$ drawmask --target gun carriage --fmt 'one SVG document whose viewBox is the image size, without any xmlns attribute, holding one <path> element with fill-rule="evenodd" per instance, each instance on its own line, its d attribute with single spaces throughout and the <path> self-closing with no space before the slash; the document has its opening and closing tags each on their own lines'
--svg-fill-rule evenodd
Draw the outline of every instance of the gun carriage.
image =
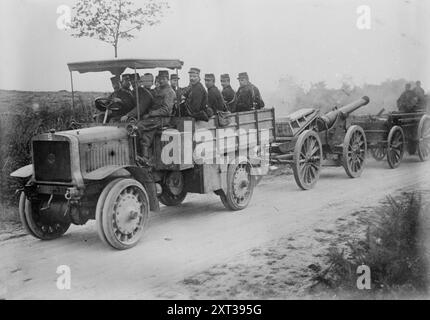
<svg viewBox="0 0 430 320">
<path fill-rule="evenodd" d="M 366 150 L 366 136 L 362 128 L 357 125 L 350 126 L 347 120 L 349 115 L 357 109 L 369 103 L 369 97 L 364 97 L 340 108 L 336 108 L 323 116 L 318 109 L 301 109 L 291 114 L 285 118 L 277 119 L 275 133 L 276 138 L 270 149 L 270 158 L 272 164 L 281 163 L 291 165 L 297 185 L 304 190 L 312 188 L 318 180 L 322 166 L 343 166 L 348 176 L 352 178 L 359 177 L 364 169 Z"/>
<path fill-rule="evenodd" d="M 54 130 L 35 136 L 32 140 L 32 163 L 15 171 L 10 175 L 23 181 L 19 206 L 20 218 L 27 231 L 36 238 L 47 240 L 58 238 L 66 232 L 71 224 L 82 225 L 91 219 L 95 219 L 98 233 L 101 240 L 116 249 L 126 249 L 136 245 L 143 234 L 149 219 L 149 211 L 159 211 L 159 201 L 168 206 L 178 205 L 184 200 L 188 192 L 204 194 L 216 193 L 228 210 L 242 210 L 250 203 L 254 188 L 263 172 L 258 155 L 251 157 L 249 152 L 260 147 L 260 136 L 264 133 L 272 143 L 274 134 L 274 109 L 267 109 L 233 114 L 229 115 L 229 124 L 222 128 L 233 132 L 230 148 L 220 148 L 225 139 L 218 140 L 219 121 L 214 117 L 205 123 L 189 118 L 172 118 L 168 127 L 161 128 L 156 134 L 152 152 L 154 161 L 148 166 L 140 163 L 137 148 L 138 135 L 135 118 L 128 124 L 106 123 L 108 113 L 113 110 L 114 104 L 108 99 L 97 99 L 98 107 L 105 111 L 102 123 L 85 126 L 77 124 L 73 130 L 58 132 Z M 115 75 L 121 74 L 128 68 L 133 70 L 142 69 L 165 68 L 177 70 L 182 67 L 182 60 L 153 60 L 129 59 L 75 63 L 69 64 L 72 81 L 72 99 L 73 95 L 73 85 L 72 70 L 80 73 L 109 71 Z M 162 154 L 165 146 L 175 139 L 178 143 L 173 149 L 180 157 L 178 162 L 166 163 Z M 241 145 L 239 131 L 255 133 L 254 143 Z M 197 161 L 193 156 L 188 162 L 183 159 L 203 144 L 206 152 Z M 220 152 L 229 153 L 228 162 L 208 161 L 210 157 L 219 156 Z M 213 138 L 196 140 L 196 134 L 209 134 Z M 191 148 L 186 149 L 188 136 Z M 167 131 L 169 139 L 162 139 Z M 207 152 L 212 148 L 214 152 Z"/>
<path fill-rule="evenodd" d="M 378 161 L 386 159 L 390 168 L 397 168 L 400 164 L 404 156 L 406 149 L 411 156 L 417 154 L 420 160 L 424 161 L 428 159 L 430 155 L 430 117 L 423 109 L 416 112 L 407 113 L 395 112 L 384 114 L 357 116 L 352 119 L 352 123 L 359 125 L 363 128 L 366 134 L 368 144 L 368 148 L 374 159 Z"/>
</svg>

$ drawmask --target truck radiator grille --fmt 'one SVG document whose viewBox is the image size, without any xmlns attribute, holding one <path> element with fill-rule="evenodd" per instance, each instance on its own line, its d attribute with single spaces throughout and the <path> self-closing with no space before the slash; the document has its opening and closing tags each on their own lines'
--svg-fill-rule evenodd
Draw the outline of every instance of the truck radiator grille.
<svg viewBox="0 0 430 320">
<path fill-rule="evenodd" d="M 95 144 L 91 144 L 87 145 L 84 151 L 85 170 L 87 173 L 102 167 L 109 165 L 126 165 L 130 163 L 129 157 L 129 151 L 128 140 L 113 143 Z"/>
<path fill-rule="evenodd" d="M 35 177 L 37 181 L 71 182 L 71 172 L 70 153 L 69 142 L 65 141 L 33 141 L 34 168 L 35 172 Z"/>
</svg>

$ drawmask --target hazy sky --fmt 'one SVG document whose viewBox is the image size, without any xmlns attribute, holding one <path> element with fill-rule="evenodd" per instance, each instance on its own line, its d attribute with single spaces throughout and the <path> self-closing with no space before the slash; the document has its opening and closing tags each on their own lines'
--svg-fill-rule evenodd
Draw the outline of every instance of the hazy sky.
<svg viewBox="0 0 430 320">
<path fill-rule="evenodd" d="M 306 84 L 324 80 L 331 86 L 338 86 L 345 76 L 351 76 L 356 83 L 376 83 L 389 78 L 421 79 L 425 88 L 430 88 L 429 40 L 430 20 L 430 0 L 271 0 L 170 0 L 170 8 L 161 24 L 140 32 L 134 41 L 120 43 L 119 58 L 178 58 L 186 62 L 181 74 L 182 84 L 187 83 L 187 72 L 190 66 L 200 67 L 203 73 L 209 72 L 218 75 L 227 72 L 235 79 L 238 72 L 248 71 L 252 81 L 263 90 L 275 88 L 280 77 L 289 75 Z M 58 6 L 63 5 L 73 6 L 76 0 L 0 0 L 0 88 L 23 90 L 71 90 L 66 62 L 113 58 L 113 48 L 100 41 L 85 38 L 77 39 L 57 28 L 56 22 L 59 16 L 56 12 Z M 75 87 L 79 90 L 105 90 L 110 88 L 109 73 L 75 75 Z M 358 16 L 356 8 L 367 4 L 371 10 L 371 30 L 359 30 L 356 25 Z"/>
</svg>

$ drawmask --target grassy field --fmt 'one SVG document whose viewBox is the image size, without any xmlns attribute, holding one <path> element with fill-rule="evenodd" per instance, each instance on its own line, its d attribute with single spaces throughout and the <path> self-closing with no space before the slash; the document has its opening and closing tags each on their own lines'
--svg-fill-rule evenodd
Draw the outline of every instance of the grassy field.
<svg viewBox="0 0 430 320">
<path fill-rule="evenodd" d="M 57 105 L 62 106 L 66 104 L 72 106 L 72 97 L 71 92 L 67 91 L 47 92 L 13 91 L 5 90 L 0 90 L 0 113 L 14 113 L 19 111 L 23 107 L 41 108 L 39 106 L 47 106 L 54 107 Z M 78 101 L 82 99 L 86 104 L 91 105 L 96 97 L 105 95 L 105 93 L 91 92 L 76 92 L 75 97 Z"/>
</svg>

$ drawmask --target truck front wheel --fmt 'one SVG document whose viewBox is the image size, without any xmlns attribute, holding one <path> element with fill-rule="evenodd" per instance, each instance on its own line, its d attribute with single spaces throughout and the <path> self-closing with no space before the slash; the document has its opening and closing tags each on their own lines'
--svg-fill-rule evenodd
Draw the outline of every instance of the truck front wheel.
<svg viewBox="0 0 430 320">
<path fill-rule="evenodd" d="M 31 202 L 26 196 L 24 192 L 22 192 L 20 197 L 19 206 L 19 213 L 21 222 L 28 233 L 37 238 L 43 240 L 50 240 L 55 239 L 63 235 L 67 231 L 70 226 L 71 222 L 64 219 L 63 210 L 66 210 L 66 204 L 60 201 L 55 202 L 55 200 L 44 197 L 36 201 Z"/>
<path fill-rule="evenodd" d="M 137 244 L 143 234 L 149 218 L 149 199 L 146 191 L 142 184 L 133 179 L 127 178 L 121 178 L 114 181 L 106 187 L 106 193 L 103 193 L 103 197 L 99 197 L 99 201 L 104 202 L 97 205 L 101 210 L 98 215 L 98 228 L 102 228 L 99 232 L 99 237 L 102 230 L 102 240 L 116 249 L 122 250 L 130 248 Z"/>
</svg>

